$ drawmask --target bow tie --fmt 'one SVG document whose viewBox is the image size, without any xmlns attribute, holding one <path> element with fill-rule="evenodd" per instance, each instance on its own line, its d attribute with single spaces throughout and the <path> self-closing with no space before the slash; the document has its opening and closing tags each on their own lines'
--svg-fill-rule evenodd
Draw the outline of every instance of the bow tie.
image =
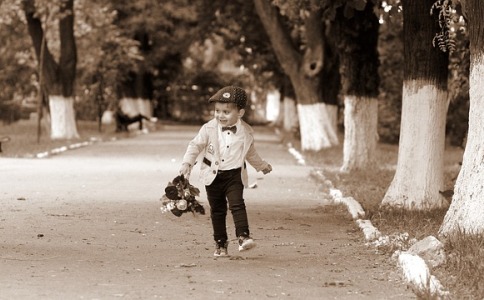
<svg viewBox="0 0 484 300">
<path fill-rule="evenodd" d="M 222 127 L 222 131 L 230 130 L 231 131 L 235 134 L 237 130 L 237 128 L 235 125 L 233 126 Z"/>
</svg>

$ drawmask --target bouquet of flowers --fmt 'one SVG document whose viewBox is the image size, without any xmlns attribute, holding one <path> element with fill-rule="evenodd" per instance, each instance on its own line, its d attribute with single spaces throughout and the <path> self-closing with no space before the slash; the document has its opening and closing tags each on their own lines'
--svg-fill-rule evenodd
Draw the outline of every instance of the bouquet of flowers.
<svg viewBox="0 0 484 300">
<path fill-rule="evenodd" d="M 164 213 L 169 211 L 173 213 L 175 216 L 180 217 L 184 213 L 191 212 L 194 214 L 199 214 L 204 215 L 205 211 L 204 207 L 197 201 L 195 197 L 199 196 L 200 190 L 189 183 L 188 179 L 187 179 L 182 175 L 178 175 L 180 176 L 175 177 L 172 182 L 169 182 L 165 189 L 165 193 L 160 200 L 162 201 L 161 211 Z"/>
</svg>

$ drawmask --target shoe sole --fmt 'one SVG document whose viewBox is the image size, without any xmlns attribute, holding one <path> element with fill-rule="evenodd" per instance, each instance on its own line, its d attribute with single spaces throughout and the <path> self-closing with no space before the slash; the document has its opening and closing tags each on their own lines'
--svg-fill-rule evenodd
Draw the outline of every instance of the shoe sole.
<svg viewBox="0 0 484 300">
<path fill-rule="evenodd" d="M 239 244 L 239 251 L 246 251 L 254 248 L 255 246 L 256 248 L 256 243 L 253 241 L 251 241 L 247 243 L 243 246 L 240 246 Z"/>
<path fill-rule="evenodd" d="M 223 257 L 221 258 L 225 257 L 229 257 L 230 255 L 227 254 L 223 255 L 218 255 L 214 254 L 214 257 Z"/>
</svg>

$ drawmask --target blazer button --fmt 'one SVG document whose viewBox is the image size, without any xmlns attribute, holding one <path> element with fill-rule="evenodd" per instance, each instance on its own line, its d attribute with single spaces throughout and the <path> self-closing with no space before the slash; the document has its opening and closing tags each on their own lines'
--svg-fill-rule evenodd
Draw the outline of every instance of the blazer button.
<svg viewBox="0 0 484 300">
<path fill-rule="evenodd" d="M 218 160 L 216 163 L 215 161 L 215 165 L 218 165 L 219 164 Z"/>
<path fill-rule="evenodd" d="M 216 174 L 218 172 L 214 170 L 213 169 L 213 174 Z"/>
</svg>

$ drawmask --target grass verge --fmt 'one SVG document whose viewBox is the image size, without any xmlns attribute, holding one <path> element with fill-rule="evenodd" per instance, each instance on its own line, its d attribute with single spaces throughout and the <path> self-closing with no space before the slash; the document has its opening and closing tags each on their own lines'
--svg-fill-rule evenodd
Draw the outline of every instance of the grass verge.
<svg viewBox="0 0 484 300">
<path fill-rule="evenodd" d="M 51 140 L 44 127 L 42 128 L 41 137 L 39 142 L 37 142 L 37 125 L 35 121 L 29 120 L 21 120 L 9 125 L 0 125 L 0 137 L 8 136 L 11 139 L 7 142 L 2 143 L 2 150 L 0 157 L 25 158 L 33 158 L 36 154 L 50 151 L 57 148 L 66 146 L 68 147 L 72 145 L 88 141 L 101 141 L 126 137 L 134 133 L 115 133 L 115 125 L 103 125 L 101 133 L 99 130 L 97 122 L 91 121 L 77 121 L 77 127 L 80 137 L 79 139 L 65 140 Z"/>
</svg>

